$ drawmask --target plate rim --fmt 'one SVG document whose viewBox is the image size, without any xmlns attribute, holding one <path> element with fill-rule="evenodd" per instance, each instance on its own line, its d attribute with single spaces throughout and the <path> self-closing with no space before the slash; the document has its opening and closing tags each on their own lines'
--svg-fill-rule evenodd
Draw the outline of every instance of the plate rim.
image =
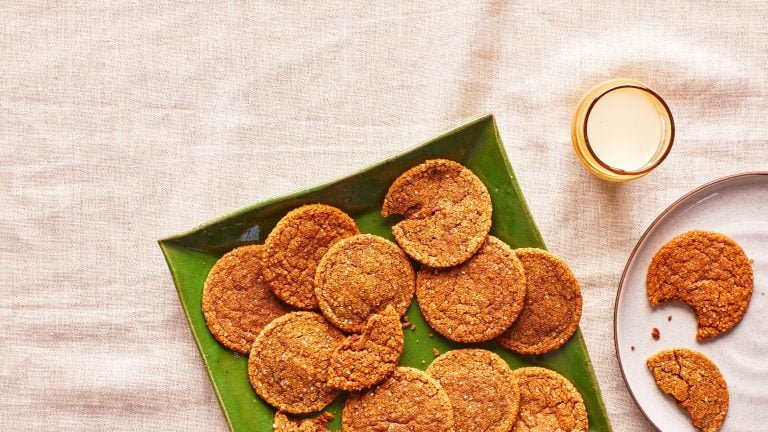
<svg viewBox="0 0 768 432">
<path fill-rule="evenodd" d="M 625 281 L 630 265 L 633 261 L 639 249 L 651 232 L 661 221 L 666 216 L 685 202 L 692 196 L 700 192 L 715 186 L 735 180 L 754 176 L 759 178 L 764 176 L 768 178 L 768 171 L 748 171 L 740 173 L 733 174 L 715 179 L 697 187 L 682 195 L 662 211 L 649 225 L 640 237 L 628 257 L 618 284 L 614 305 L 613 328 L 614 350 L 623 382 L 635 405 L 651 425 L 658 430 L 662 430 L 642 407 L 628 382 L 619 350 L 619 342 L 617 333 L 618 329 L 618 325 L 619 301 L 621 297 Z"/>
</svg>

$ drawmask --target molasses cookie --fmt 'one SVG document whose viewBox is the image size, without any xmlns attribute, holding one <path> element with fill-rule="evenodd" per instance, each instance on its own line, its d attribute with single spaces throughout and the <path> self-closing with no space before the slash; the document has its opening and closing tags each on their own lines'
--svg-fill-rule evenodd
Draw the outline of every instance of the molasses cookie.
<svg viewBox="0 0 768 432">
<path fill-rule="evenodd" d="M 344 390 L 356 391 L 373 386 L 387 377 L 396 367 L 403 349 L 403 331 L 399 315 L 390 304 L 381 314 L 374 314 L 368 320 L 361 335 L 353 335 L 346 338 L 334 351 L 331 356 L 328 383 L 328 387 Z"/>
<path fill-rule="evenodd" d="M 268 287 L 262 275 L 262 255 L 264 248 L 261 244 L 236 248 L 220 258 L 211 269 L 204 284 L 202 298 L 202 308 L 207 326 L 216 339 L 226 347 L 239 353 L 248 354 L 254 339 L 265 326 L 274 319 L 289 312 L 289 308 L 277 299 Z"/>
<path fill-rule="evenodd" d="M 453 414 L 449 398 L 438 382 L 427 374 L 416 369 L 399 367 L 381 384 L 363 393 L 352 393 L 346 402 L 342 414 L 342 429 L 346 432 L 396 431 L 421 432 L 454 432 Z"/>
<path fill-rule="evenodd" d="M 525 367 L 513 371 L 513 375 L 517 381 L 521 394 L 519 415 L 515 427 L 514 432 L 548 432 L 555 431 L 586 432 L 588 428 L 588 421 L 586 409 L 581 395 L 567 379 L 559 374 L 548 369 L 537 367 Z"/>
<path fill-rule="evenodd" d="M 275 408 L 291 414 L 299 414 L 308 413 L 322 409 L 333 401 L 339 392 L 327 386 L 328 368 L 333 350 L 343 339 L 343 335 L 320 315 L 312 312 L 292 312 L 276 319 L 266 326 L 255 340 L 249 357 L 248 370 L 251 383 L 258 395 Z"/>
<path fill-rule="evenodd" d="M 339 209 L 324 204 L 313 204 L 300 207 L 288 213 L 278 222 L 265 241 L 266 248 L 263 261 L 263 272 L 265 279 L 272 290 L 278 297 L 290 305 L 302 309 L 317 309 L 318 305 L 314 290 L 314 280 L 317 264 L 329 248 L 341 239 L 360 233 L 353 219 Z"/>
<path fill-rule="evenodd" d="M 274 432 L 329 432 L 327 425 L 334 418 L 330 413 L 326 412 L 315 418 L 307 419 L 292 419 L 282 412 L 277 411 L 274 418 L 273 429 Z"/>
<path fill-rule="evenodd" d="M 383 202 L 382 215 L 386 217 L 395 214 L 402 215 L 406 218 L 392 227 L 394 237 L 405 252 L 415 260 L 432 267 L 448 267 L 464 262 L 479 249 L 491 227 L 492 203 L 487 189 L 474 173 L 460 164 L 447 160 L 437 159 L 427 161 L 403 173 L 390 187 Z"/>
<path fill-rule="evenodd" d="M 744 251 L 735 241 L 724 235 L 713 232 L 693 230 L 677 236 L 664 245 L 655 255 L 649 267 L 647 278 L 647 292 L 649 301 L 652 306 L 657 306 L 669 300 L 675 299 L 686 303 L 694 309 L 698 322 L 697 339 L 704 339 L 717 336 L 729 330 L 739 323 L 746 311 L 750 301 L 753 289 L 753 272 L 749 259 Z"/>
<path fill-rule="evenodd" d="M 729 402 L 729 395 L 726 382 L 716 365 L 704 355 L 690 349 L 670 349 L 658 353 L 648 359 L 647 364 L 659 388 L 677 401 L 678 405 L 688 412 L 695 427 L 704 432 L 717 432 L 721 427 L 727 414 Z"/>
<path fill-rule="evenodd" d="M 422 267 L 418 272 L 416 293 L 420 309 L 431 327 L 449 339 L 461 342 L 473 342 L 488 341 L 502 334 L 515 320 L 523 307 L 526 295 L 526 278 L 522 266 L 515 253 L 503 241 L 489 235 L 479 251 L 467 261 L 455 267 L 444 269 Z"/>
<path fill-rule="evenodd" d="M 452 406 L 456 432 L 510 432 L 514 426 L 518 414 L 520 399 L 519 389 L 510 369 L 503 359 L 493 352 L 481 349 L 461 349 L 447 352 L 434 360 L 426 371 L 439 382 L 448 395 Z"/>
<path fill-rule="evenodd" d="M 397 245 L 375 235 L 365 234 L 343 239 L 330 248 L 320 261 L 315 278 L 315 294 L 322 312 L 330 322 L 346 332 L 361 332 L 371 314 L 383 312 L 388 305 L 392 305 L 398 316 L 404 315 L 411 302 L 415 288 L 414 272 L 407 257 Z"/>
<path fill-rule="evenodd" d="M 582 309 L 582 296 L 578 282 L 566 264 L 558 257 L 544 250 L 532 248 L 524 248 L 514 250 L 522 265 L 526 276 L 526 296 L 525 305 L 516 321 L 497 340 L 506 348 L 522 354 L 542 354 L 558 348 L 567 342 L 578 328 Z"/>
</svg>

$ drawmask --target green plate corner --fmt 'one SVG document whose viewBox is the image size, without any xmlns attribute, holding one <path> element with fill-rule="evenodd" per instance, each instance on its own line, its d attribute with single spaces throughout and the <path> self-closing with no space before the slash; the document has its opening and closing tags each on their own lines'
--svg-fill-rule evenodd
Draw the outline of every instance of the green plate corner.
<svg viewBox="0 0 768 432">
<path fill-rule="evenodd" d="M 218 343 L 208 330 L 201 309 L 202 286 L 208 272 L 218 258 L 226 252 L 244 244 L 261 243 L 279 219 L 290 210 L 303 204 L 321 202 L 341 208 L 355 218 L 361 231 L 392 239 L 390 228 L 392 221 L 381 217 L 380 210 L 385 193 L 392 181 L 404 171 L 428 159 L 443 158 L 458 161 L 472 170 L 487 186 L 493 201 L 493 234 L 513 247 L 546 247 L 530 214 L 501 142 L 493 115 L 486 115 L 440 135 L 435 138 L 344 178 L 251 206 L 213 221 L 185 233 L 159 240 L 160 245 L 172 275 L 183 308 L 230 429 L 235 432 L 256 431 L 271 431 L 274 410 L 261 400 L 251 388 L 247 374 L 247 358 L 231 352 Z M 514 354 L 493 343 L 477 345 L 497 352 L 514 368 L 531 365 L 543 366 L 557 371 L 572 381 L 584 398 L 591 432 L 610 432 L 611 428 L 583 337 L 579 330 L 567 344 L 555 352 L 539 356 L 525 356 Z M 404 350 L 400 364 L 424 370 L 434 358 L 433 347 L 442 352 L 469 345 L 451 342 L 430 331 L 414 300 L 407 314 L 415 329 L 406 330 Z M 336 417 L 330 425 L 332 430 L 341 430 L 340 412 L 345 395 L 341 395 L 328 409 Z"/>
</svg>

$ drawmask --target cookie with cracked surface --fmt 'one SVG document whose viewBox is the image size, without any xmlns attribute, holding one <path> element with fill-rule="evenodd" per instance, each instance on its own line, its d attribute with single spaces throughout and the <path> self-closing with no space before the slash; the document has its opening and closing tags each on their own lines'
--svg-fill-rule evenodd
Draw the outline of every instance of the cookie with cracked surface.
<svg viewBox="0 0 768 432">
<path fill-rule="evenodd" d="M 344 406 L 342 414 L 342 429 L 346 432 L 398 431 L 419 432 L 454 432 L 453 414 L 450 401 L 446 393 L 437 381 L 426 373 L 412 368 L 398 367 L 387 379 L 377 386 L 365 392 L 351 394 Z"/>
<path fill-rule="evenodd" d="M 327 426 L 328 423 L 333 420 L 333 415 L 327 412 L 323 412 L 319 417 L 308 419 L 295 419 L 288 417 L 285 413 L 278 411 L 274 415 L 273 430 L 275 432 L 328 432 L 329 430 Z"/>
<path fill-rule="evenodd" d="M 491 340 L 506 330 L 515 320 L 523 307 L 526 295 L 526 278 L 523 268 L 514 251 L 500 240 L 489 235 L 479 251 L 467 261 L 457 266 L 445 269 L 423 267 L 418 271 L 416 295 L 422 313 L 431 327 L 449 339 L 460 342 L 478 342 Z"/>
<path fill-rule="evenodd" d="M 276 319 L 266 326 L 255 340 L 248 360 L 248 372 L 251 383 L 257 394 L 273 407 L 290 414 L 303 414 L 320 410 L 332 402 L 339 392 L 327 386 L 328 370 L 331 355 L 336 345 L 343 341 L 343 335 L 319 314 L 312 312 L 292 312 Z"/>
<path fill-rule="evenodd" d="M 688 349 L 671 349 L 662 351 L 649 358 L 646 362 L 658 387 L 677 401 L 678 405 L 687 411 L 692 419 L 693 425 L 698 429 L 705 432 L 715 432 L 720 430 L 727 414 L 729 402 L 729 395 L 726 382 L 718 368 L 714 363 L 701 353 Z"/>
<path fill-rule="evenodd" d="M 388 305 L 392 305 L 399 316 L 404 315 L 411 302 L 415 288 L 415 278 L 413 269 L 407 257 L 397 245 L 378 236 L 367 234 L 361 234 L 341 240 L 329 249 L 318 264 L 315 279 L 315 296 L 322 312 L 330 322 L 346 332 L 361 332 L 371 314 L 383 312 Z"/>
<path fill-rule="evenodd" d="M 403 331 L 399 315 L 390 304 L 381 314 L 374 314 L 368 320 L 361 334 L 348 337 L 332 352 L 329 369 L 328 387 L 351 391 L 358 391 L 372 386 L 383 380 L 392 373 L 396 367 L 403 349 Z"/>
<path fill-rule="evenodd" d="M 563 260 L 544 250 L 533 248 L 522 248 L 514 250 L 524 269 L 526 277 L 526 297 L 525 304 L 517 320 L 496 340 L 506 348 L 522 354 L 542 354 L 559 348 L 569 340 L 578 328 L 582 310 L 582 296 L 578 281 Z"/>
<path fill-rule="evenodd" d="M 314 281 L 317 264 L 330 247 L 344 238 L 359 234 L 355 221 L 345 213 L 334 207 L 321 204 L 311 204 L 300 207 L 289 212 L 278 222 L 265 241 L 265 251 L 263 261 L 263 271 L 265 279 L 272 290 L 278 297 L 288 304 L 301 309 L 318 309 L 318 304 L 314 289 Z"/>
<path fill-rule="evenodd" d="M 565 377 L 551 370 L 538 367 L 524 367 L 513 371 L 513 375 L 517 381 L 521 394 L 519 415 L 513 431 L 518 432 L 548 432 L 555 431 L 586 432 L 588 428 L 588 419 L 586 409 L 581 395 Z"/>
<path fill-rule="evenodd" d="M 202 298 L 202 310 L 209 330 L 222 345 L 236 352 L 247 355 L 250 351 L 252 343 L 261 330 L 272 320 L 289 312 L 290 308 L 279 301 L 269 288 L 263 278 L 261 261 L 264 247 L 261 245 L 239 247 L 222 256 L 211 269 L 204 284 Z"/>
<path fill-rule="evenodd" d="M 518 386 L 509 367 L 500 356 L 490 351 L 481 349 L 461 349 L 448 352 L 438 357 L 428 368 L 427 372 L 439 382 L 448 395 L 453 409 L 456 432 L 510 432 L 514 426 L 519 411 L 520 395 Z"/>
<path fill-rule="evenodd" d="M 403 173 L 390 187 L 383 202 L 382 215 L 386 217 L 395 214 L 402 215 L 406 218 L 392 227 L 394 237 L 405 252 L 415 260 L 432 267 L 447 267 L 459 264 L 470 258 L 481 246 L 491 227 L 492 204 L 490 196 L 485 186 L 474 173 L 459 163 L 450 160 L 436 159 L 427 161 Z"/>
<path fill-rule="evenodd" d="M 647 278 L 647 294 L 651 306 L 658 306 L 669 300 L 675 299 L 684 302 L 694 309 L 698 321 L 697 339 L 704 339 L 717 336 L 728 331 L 740 322 L 748 307 L 753 291 L 753 270 L 747 255 L 738 243 L 723 234 L 705 231 L 694 230 L 682 234 L 669 241 L 655 254 L 649 267 Z"/>
</svg>

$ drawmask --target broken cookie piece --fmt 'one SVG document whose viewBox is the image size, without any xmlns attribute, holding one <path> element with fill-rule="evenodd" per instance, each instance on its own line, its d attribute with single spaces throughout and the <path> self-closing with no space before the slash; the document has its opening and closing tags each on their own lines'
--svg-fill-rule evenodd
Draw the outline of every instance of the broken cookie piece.
<svg viewBox="0 0 768 432">
<path fill-rule="evenodd" d="M 701 353 L 688 349 L 672 349 L 659 352 L 647 360 L 647 365 L 651 372 L 656 383 L 661 390 L 675 399 L 680 407 L 686 410 L 689 414 L 695 427 L 704 432 L 716 432 L 721 428 L 728 410 L 729 396 L 726 383 L 721 373 L 715 364 Z"/>
<path fill-rule="evenodd" d="M 331 355 L 328 372 L 329 376 L 327 383 L 329 387 L 342 390 L 357 391 L 370 387 L 385 379 L 396 367 L 403 349 L 403 331 L 399 319 L 399 315 L 390 304 L 382 314 L 375 314 L 368 319 L 362 334 L 349 336 L 335 348 Z"/>
</svg>

